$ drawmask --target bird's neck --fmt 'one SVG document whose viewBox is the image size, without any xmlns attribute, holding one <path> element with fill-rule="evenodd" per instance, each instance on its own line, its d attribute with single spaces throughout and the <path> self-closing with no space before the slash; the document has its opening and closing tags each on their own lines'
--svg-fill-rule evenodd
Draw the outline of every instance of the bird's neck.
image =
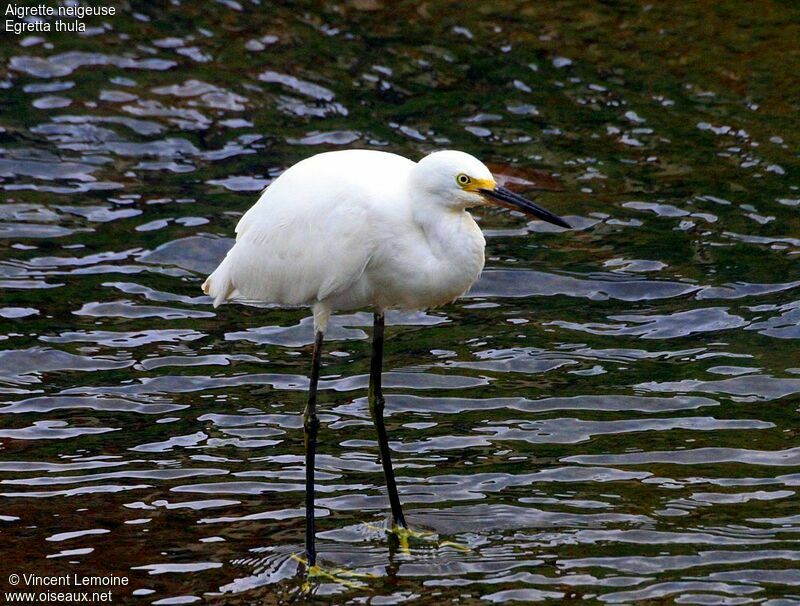
<svg viewBox="0 0 800 606">
<path fill-rule="evenodd" d="M 415 222 L 424 233 L 432 252 L 438 257 L 457 262 L 468 262 L 480 252 L 480 258 L 482 263 L 485 241 L 479 228 L 470 214 L 462 207 L 438 204 L 429 200 L 415 200 L 413 207 L 413 217 Z"/>
</svg>

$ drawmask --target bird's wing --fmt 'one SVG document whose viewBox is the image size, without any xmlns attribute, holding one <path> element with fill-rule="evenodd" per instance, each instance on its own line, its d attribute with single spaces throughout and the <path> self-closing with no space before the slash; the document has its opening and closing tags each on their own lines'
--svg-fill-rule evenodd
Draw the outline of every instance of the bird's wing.
<svg viewBox="0 0 800 606">
<path fill-rule="evenodd" d="M 269 195 L 269 189 L 254 207 L 244 215 L 237 229 L 237 241 L 224 260 L 209 278 L 205 290 L 219 303 L 232 296 L 287 305 L 302 305 L 325 299 L 352 285 L 360 277 L 371 257 L 374 247 L 369 228 L 370 218 L 369 208 L 352 199 L 331 199 L 327 195 L 325 204 L 298 198 L 294 204 L 285 204 L 275 192 Z"/>
<path fill-rule="evenodd" d="M 215 298 L 215 306 L 237 293 L 245 298 L 287 305 L 303 305 L 328 298 L 353 286 L 363 273 L 376 248 L 377 234 L 384 233 L 387 213 L 402 211 L 404 207 L 399 191 L 414 163 L 397 155 L 369 150 L 348 150 L 319 154 L 302 161 L 286 171 L 268 187 L 254 206 L 246 212 L 237 226 L 237 241 L 225 259 L 204 284 L 204 290 Z"/>
</svg>

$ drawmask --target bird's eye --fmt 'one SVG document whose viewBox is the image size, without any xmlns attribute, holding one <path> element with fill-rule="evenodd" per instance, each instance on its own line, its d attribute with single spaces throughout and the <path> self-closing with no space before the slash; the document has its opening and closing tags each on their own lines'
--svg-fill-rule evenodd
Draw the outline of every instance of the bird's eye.
<svg viewBox="0 0 800 606">
<path fill-rule="evenodd" d="M 471 181 L 470 177 L 465 174 L 461 173 L 456 178 L 458 184 L 462 186 L 464 186 L 470 183 Z"/>
</svg>

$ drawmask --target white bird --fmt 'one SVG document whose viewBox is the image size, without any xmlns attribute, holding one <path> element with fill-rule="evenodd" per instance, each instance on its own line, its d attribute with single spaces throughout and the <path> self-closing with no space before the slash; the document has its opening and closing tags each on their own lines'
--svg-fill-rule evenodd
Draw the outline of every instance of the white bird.
<svg viewBox="0 0 800 606">
<path fill-rule="evenodd" d="M 385 310 L 392 309 L 416 310 L 436 307 L 453 301 L 466 292 L 478 278 L 484 265 L 485 238 L 467 209 L 489 203 L 510 207 L 563 227 L 570 227 L 563 219 L 503 187 L 499 187 L 488 168 L 472 155 L 452 150 L 434 152 L 416 163 L 399 155 L 371 150 L 345 150 L 318 154 L 293 165 L 276 179 L 238 222 L 236 244 L 202 286 L 205 293 L 213 297 L 215 307 L 230 298 L 241 298 L 288 306 L 312 306 L 315 331 L 308 404 L 303 414 L 306 437 L 306 565 L 315 567 L 314 472 L 317 431 L 316 395 L 323 335 L 332 312 L 368 308 L 375 310 L 369 394 L 370 411 L 377 429 L 380 453 L 394 522 L 393 531 L 408 530 L 397 492 L 383 417 L 384 403 L 381 386 Z"/>
</svg>

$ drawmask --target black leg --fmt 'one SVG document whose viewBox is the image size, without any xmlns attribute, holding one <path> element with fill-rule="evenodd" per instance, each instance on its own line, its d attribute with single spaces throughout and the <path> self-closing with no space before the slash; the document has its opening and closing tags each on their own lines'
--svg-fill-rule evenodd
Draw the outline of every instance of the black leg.
<svg viewBox="0 0 800 606">
<path fill-rule="evenodd" d="M 370 371 L 369 402 L 371 415 L 377 431 L 380 456 L 384 471 L 387 488 L 394 524 L 403 528 L 407 528 L 398 494 L 384 421 L 384 413 L 385 403 L 382 393 L 382 380 L 381 382 L 384 338 L 384 313 L 375 313 Z"/>
<path fill-rule="evenodd" d="M 306 554 L 308 567 L 314 566 L 316 562 L 315 533 L 315 457 L 319 422 L 316 409 L 317 389 L 319 377 L 321 353 L 323 338 L 323 332 L 316 332 L 312 355 L 312 368 L 309 388 L 308 403 L 303 415 L 305 438 L 306 472 Z"/>
</svg>

